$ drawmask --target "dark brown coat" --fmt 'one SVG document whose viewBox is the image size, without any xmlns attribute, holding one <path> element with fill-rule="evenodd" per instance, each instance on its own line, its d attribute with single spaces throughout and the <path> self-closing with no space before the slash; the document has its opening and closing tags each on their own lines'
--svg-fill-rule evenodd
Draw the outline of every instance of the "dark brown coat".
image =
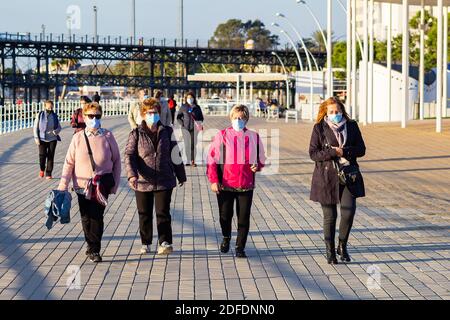
<svg viewBox="0 0 450 320">
<path fill-rule="evenodd" d="M 326 147 L 327 141 L 334 147 L 339 147 L 338 142 L 332 130 L 324 120 L 319 123 L 315 124 L 312 133 L 309 150 L 310 157 L 315 163 L 315 167 L 312 178 L 310 199 L 321 204 L 335 204 L 339 203 L 339 182 L 336 170 L 332 161 L 337 159 L 336 150 Z M 358 165 L 357 158 L 365 156 L 366 147 L 359 128 L 357 122 L 351 119 L 347 123 L 347 141 L 343 148 L 344 156 L 352 165 Z"/>
<path fill-rule="evenodd" d="M 186 181 L 186 175 L 184 165 L 178 147 L 177 143 L 173 138 L 173 129 L 160 123 L 158 127 L 158 133 L 155 147 L 149 135 L 143 125 L 140 125 L 135 129 L 130 132 L 125 153 L 125 166 L 128 178 L 134 177 L 138 177 L 138 191 L 145 192 L 157 191 L 171 189 L 176 186 L 176 177 L 180 183 Z"/>
</svg>

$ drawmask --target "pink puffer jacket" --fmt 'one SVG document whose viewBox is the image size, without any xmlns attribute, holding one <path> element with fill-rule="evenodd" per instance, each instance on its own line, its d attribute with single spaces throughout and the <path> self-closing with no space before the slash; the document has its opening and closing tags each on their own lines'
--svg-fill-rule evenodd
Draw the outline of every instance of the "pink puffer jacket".
<svg viewBox="0 0 450 320">
<path fill-rule="evenodd" d="M 255 175 L 250 168 L 254 164 L 258 164 L 258 172 L 263 168 L 266 159 L 263 144 L 259 136 L 256 132 L 246 129 L 237 133 L 232 127 L 220 131 L 214 138 L 209 150 L 207 162 L 207 177 L 211 183 L 219 183 L 224 187 L 228 188 L 251 189 L 255 188 Z M 225 155 L 225 160 L 222 152 L 224 151 Z"/>
</svg>

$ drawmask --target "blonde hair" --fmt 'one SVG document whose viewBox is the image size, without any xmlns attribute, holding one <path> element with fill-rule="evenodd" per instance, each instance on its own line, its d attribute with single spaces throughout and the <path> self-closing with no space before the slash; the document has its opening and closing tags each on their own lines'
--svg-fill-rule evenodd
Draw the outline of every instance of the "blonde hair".
<svg viewBox="0 0 450 320">
<path fill-rule="evenodd" d="M 140 108 L 141 116 L 144 117 L 146 113 L 150 110 L 157 110 L 158 113 L 162 112 L 161 111 L 161 106 L 159 101 L 155 98 L 148 98 L 143 101 Z"/>
<path fill-rule="evenodd" d="M 86 103 L 83 108 L 83 114 L 86 115 L 88 111 L 92 110 L 99 111 L 101 115 L 102 113 L 102 107 L 96 102 L 92 102 L 90 103 Z"/>
<path fill-rule="evenodd" d="M 249 111 L 249 109 L 244 105 L 236 105 L 231 109 L 230 114 L 230 119 L 233 120 L 234 115 L 238 113 L 242 113 L 245 120 L 248 121 L 250 116 Z"/>
<path fill-rule="evenodd" d="M 330 105 L 337 105 L 340 109 L 345 119 L 350 120 L 350 118 L 347 112 L 346 113 L 345 105 L 338 99 L 339 98 L 331 97 L 322 102 L 319 108 L 318 114 L 317 116 L 316 123 L 320 123 L 325 117 L 327 114 L 327 107 Z"/>
</svg>

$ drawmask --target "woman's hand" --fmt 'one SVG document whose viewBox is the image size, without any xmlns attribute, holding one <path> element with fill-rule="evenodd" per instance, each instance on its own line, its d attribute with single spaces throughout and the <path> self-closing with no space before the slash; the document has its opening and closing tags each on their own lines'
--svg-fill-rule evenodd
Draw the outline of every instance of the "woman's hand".
<svg viewBox="0 0 450 320">
<path fill-rule="evenodd" d="M 138 184 L 137 178 L 135 177 L 131 177 L 128 182 L 130 187 L 135 190 L 137 190 Z"/>
<path fill-rule="evenodd" d="M 40 144 L 40 140 L 39 139 L 35 139 L 35 142 L 38 147 Z"/>
<path fill-rule="evenodd" d="M 219 194 L 220 192 L 220 187 L 218 183 L 215 183 L 211 184 L 211 189 L 214 193 Z"/>
<path fill-rule="evenodd" d="M 180 187 L 182 187 L 184 184 L 184 182 L 181 182 L 177 185 Z"/>
<path fill-rule="evenodd" d="M 341 148 L 336 147 L 332 147 L 334 150 L 335 148 L 338 157 L 343 157 L 343 149 Z"/>
<path fill-rule="evenodd" d="M 256 173 L 258 169 L 258 165 L 257 164 L 253 164 L 250 168 L 253 173 Z"/>
</svg>

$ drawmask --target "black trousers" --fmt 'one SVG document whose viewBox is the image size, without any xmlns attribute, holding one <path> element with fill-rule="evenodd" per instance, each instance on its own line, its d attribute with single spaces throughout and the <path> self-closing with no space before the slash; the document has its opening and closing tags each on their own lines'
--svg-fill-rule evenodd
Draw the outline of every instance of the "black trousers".
<svg viewBox="0 0 450 320">
<path fill-rule="evenodd" d="M 182 129 L 184 144 L 184 148 L 187 161 L 195 161 L 196 153 L 197 132 L 195 130 L 189 131 L 185 129 Z"/>
<path fill-rule="evenodd" d="M 170 109 L 172 120 L 172 126 L 174 123 L 176 110 L 175 106 L 174 108 Z"/>
<path fill-rule="evenodd" d="M 41 140 L 40 142 L 39 149 L 39 154 L 40 170 L 42 171 L 46 171 L 46 176 L 51 176 L 52 174 L 54 163 L 54 157 L 57 143 L 56 139 L 55 141 L 47 142 Z"/>
<path fill-rule="evenodd" d="M 148 245 L 152 244 L 153 232 L 153 206 L 155 206 L 156 218 L 159 243 L 160 245 L 165 241 L 172 245 L 172 233 L 170 209 L 172 189 L 167 190 L 150 192 L 143 192 L 135 191 L 137 206 L 139 217 L 139 226 L 142 245 Z"/>
<path fill-rule="evenodd" d="M 341 218 L 339 228 L 339 239 L 344 242 L 347 242 L 349 237 L 353 222 L 356 210 L 356 198 L 352 196 L 352 195 L 346 186 L 340 185 L 340 206 Z M 323 224 L 324 238 L 325 242 L 333 247 L 335 242 L 336 225 L 337 217 L 337 205 L 322 205 L 323 215 Z"/>
<path fill-rule="evenodd" d="M 101 205 L 97 202 L 92 200 L 87 200 L 84 195 L 78 195 L 78 200 L 83 230 L 84 231 L 85 239 L 88 245 L 88 251 L 92 253 L 100 253 L 101 247 L 101 241 L 104 229 L 104 223 L 103 216 L 105 211 L 105 207 Z"/>
<path fill-rule="evenodd" d="M 232 229 L 232 223 L 234 202 L 236 201 L 236 212 L 238 220 L 238 230 L 236 242 L 236 248 L 241 249 L 245 249 L 250 226 L 250 217 L 253 194 L 253 190 L 245 192 L 238 192 L 222 191 L 217 195 L 220 217 L 220 223 L 223 237 L 231 237 Z"/>
</svg>

